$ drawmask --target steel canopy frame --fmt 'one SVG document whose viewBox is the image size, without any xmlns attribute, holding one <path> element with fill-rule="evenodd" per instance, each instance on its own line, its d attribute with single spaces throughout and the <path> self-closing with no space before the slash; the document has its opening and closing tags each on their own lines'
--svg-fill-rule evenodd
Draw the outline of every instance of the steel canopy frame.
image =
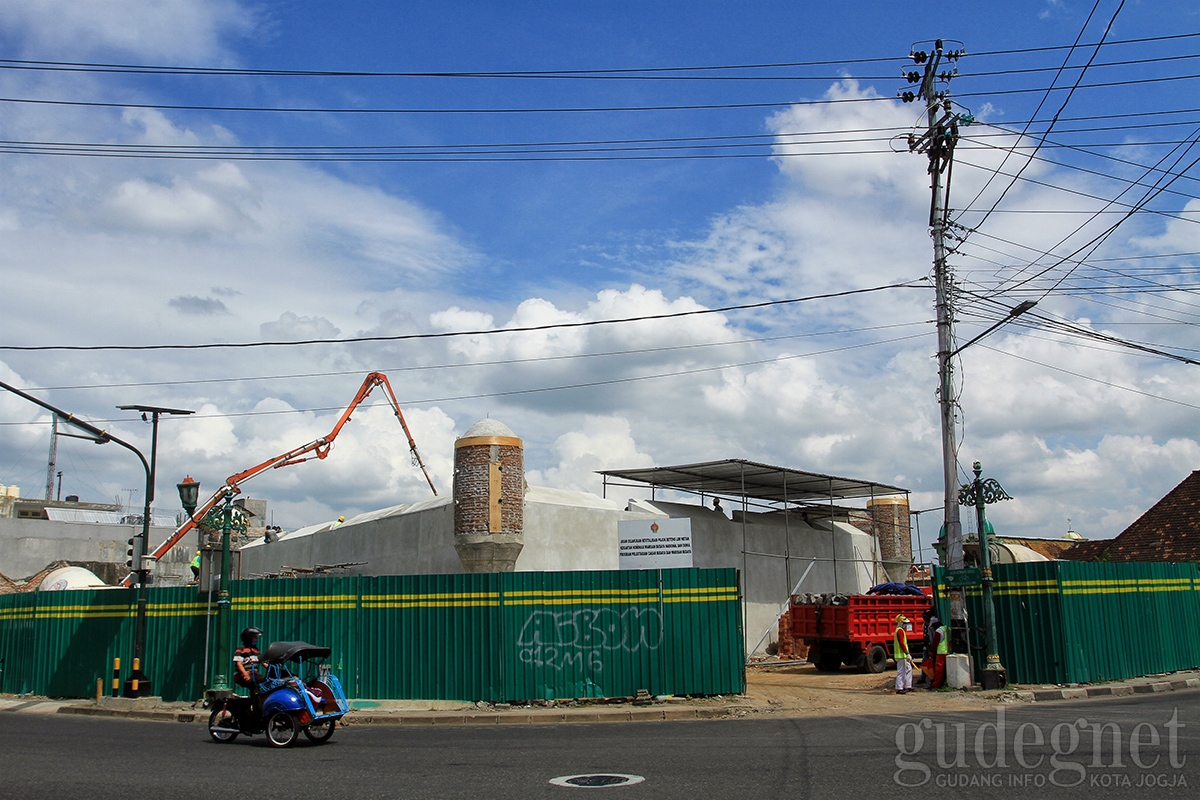
<svg viewBox="0 0 1200 800">
<path fill-rule="evenodd" d="M 773 502 L 793 503 L 830 502 L 835 499 L 872 498 L 891 495 L 909 495 L 909 490 L 891 485 L 796 470 L 739 459 L 730 459 L 684 465 L 621 470 L 600 470 L 606 491 L 610 477 L 693 494 L 722 495 Z"/>
<path fill-rule="evenodd" d="M 826 508 L 832 521 L 837 510 L 847 510 L 834 505 L 834 500 L 882 497 L 892 495 L 910 495 L 909 490 L 889 485 L 791 469 L 740 459 L 729 459 L 683 465 L 634 469 L 601 471 L 604 497 L 611 478 L 651 486 L 652 493 L 659 488 L 700 495 L 720 495 L 740 499 L 742 508 L 742 577 L 747 574 L 748 558 L 746 525 L 750 499 L 770 503 L 781 503 L 784 511 L 784 554 L 752 553 L 756 556 L 783 558 L 787 598 L 796 592 L 816 561 L 825 559 L 814 558 L 798 582 L 792 586 L 790 540 L 788 511 L 793 508 L 800 512 Z M 837 558 L 834 527 L 830 528 L 834 588 L 837 592 Z M 876 563 L 878 531 L 872 515 L 872 565 Z M 743 603 L 743 631 L 748 626 L 749 608 Z M 785 612 L 789 602 L 785 600 L 775 621 Z M 759 644 L 771 631 L 769 626 Z"/>
</svg>

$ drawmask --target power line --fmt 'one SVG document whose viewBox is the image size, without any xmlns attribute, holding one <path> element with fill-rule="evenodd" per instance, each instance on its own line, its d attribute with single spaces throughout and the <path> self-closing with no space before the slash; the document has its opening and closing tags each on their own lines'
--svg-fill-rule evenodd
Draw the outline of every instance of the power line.
<svg viewBox="0 0 1200 800">
<path fill-rule="evenodd" d="M 475 108 L 388 107 L 361 108 L 341 107 L 244 106 L 227 105 L 113 102 L 10 97 L 0 98 L 0 103 L 53 106 L 122 109 L 143 109 L 177 111 L 212 111 L 216 112 L 375 115 L 411 114 L 415 115 L 554 114 L 689 111 L 751 109 L 832 105 L 886 101 L 892 102 L 895 98 L 879 97 L 827 98 L 816 100 L 785 100 L 758 102 L 615 106 Z M 1200 74 L 1181 75 L 1108 81 L 1076 85 L 1071 90 L 1105 88 L 1200 79 Z M 1054 87 L 1033 87 L 959 93 L 956 98 L 1007 96 L 1052 91 Z"/>
<path fill-rule="evenodd" d="M 847 140 L 847 134 L 895 133 L 911 130 L 909 126 L 884 126 L 750 134 L 734 134 L 684 137 L 649 137 L 639 138 L 445 143 L 433 145 L 300 145 L 242 146 L 193 144 L 185 145 L 134 143 L 0 140 L 0 145 L 73 148 L 121 148 L 131 152 L 150 151 L 229 154 L 265 152 L 284 153 L 299 151 L 339 152 L 383 151 L 400 150 L 407 152 L 449 151 L 506 148 L 553 148 L 590 146 L 601 147 L 625 145 L 706 143 L 715 142 L 763 146 L 810 145 L 814 136 L 835 137 L 819 143 L 835 143 L 891 140 L 889 136 Z M 1088 115 L 1061 118 L 1068 122 L 1099 121 L 1200 113 L 1200 107 L 1116 114 Z M 1157 121 L 1136 125 L 1105 126 L 1088 128 L 1058 129 L 1061 134 L 1113 130 L 1131 130 L 1195 124 L 1195 120 L 1161 122 Z M 1000 132 L 989 136 L 1021 135 L 1003 126 L 1037 124 L 1048 120 L 1033 119 L 1024 121 L 978 122 Z M 1077 149 L 1099 157 L 1105 155 L 1051 140 L 1050 146 Z M 798 137 L 806 137 L 801 141 L 788 141 Z M 1120 163 L 1136 163 L 1113 158 Z M 982 138 L 974 135 L 971 142 Z M 1122 142 L 1110 146 L 1126 145 Z"/>
<path fill-rule="evenodd" d="M 63 62 L 26 62 L 0 59 L 0 69 L 101 74 L 204 76 L 219 77 L 316 77 L 359 78 L 553 80 L 672 82 L 763 82 L 838 81 L 846 79 L 881 81 L 894 79 L 894 75 L 857 74 L 848 76 L 843 72 L 825 74 L 743 75 L 697 74 L 693 73 L 779 69 L 820 66 L 846 66 L 858 64 L 893 63 L 908 59 L 893 57 L 879 57 L 839 61 L 799 62 L 786 64 L 711 66 L 635 69 L 540 71 L 381 72 L 244 69 L 228 69 L 193 67 L 146 67 L 111 65 L 84 66 Z M 1140 66 L 1197 59 L 1200 54 L 1179 54 L 1094 63 L 1093 68 Z M 972 78 L 1004 77 L 1083 69 L 1087 67 L 1068 65 L 1064 67 L 1028 67 L 972 72 Z"/>
<path fill-rule="evenodd" d="M 637 73 L 658 74 L 709 71 L 774 69 L 880 63 L 893 63 L 901 59 L 890 56 L 849 59 L 687 66 L 594 69 L 489 71 L 376 71 L 344 70 L 300 70 L 204 67 L 173 65 L 143 65 L 111 63 L 39 60 L 0 59 L 0 69 L 79 72 L 234 76 L 343 77 L 402 77 L 493 78 L 616 75 Z M 1077 41 L 1073 46 L 1047 46 L 987 51 L 972 54 L 974 58 L 1056 52 L 1066 49 L 1098 46 L 1100 42 L 1081 45 Z M 1109 41 L 1108 46 L 1165 42 L 1200 37 L 1200 33 L 1186 33 Z"/>
<path fill-rule="evenodd" d="M 1166 171 L 1165 175 L 1173 176 L 1168 182 L 1160 186 L 1156 185 L 1147 191 L 1134 207 L 1128 209 L 1127 213 L 1120 219 L 1066 257 L 1060 258 L 1057 262 L 1037 273 L 1032 277 L 1036 278 L 1063 264 L 1066 260 L 1073 260 L 1078 264 L 1080 260 L 1074 257 L 1090 246 L 1092 253 L 1132 215 L 1140 210 L 1144 210 L 1147 203 L 1156 197 L 1176 180 L 1200 162 L 1199 157 L 1182 170 L 1176 171 Z M 1175 162 L 1176 166 L 1196 142 L 1200 140 L 1200 132 L 1199 130 L 1189 146 L 1180 151 Z M 1015 283 L 1013 289 L 1029 282 L 1032 278 Z M 1158 163 L 1163 163 L 1170 154 L 1166 154 Z M 1062 245 L 1074 232 L 1061 240 Z M 1074 270 L 1073 266 L 1066 274 L 1071 274 Z M 1082 231 L 1081 225 L 1075 232 Z M 1018 276 L 1023 273 L 1024 269 L 1018 272 Z"/>
<path fill-rule="evenodd" d="M 1156 346 L 1132 341 L 1097 331 L 1060 319 L 1053 319 L 1047 312 L 1027 311 L 1021 316 L 1028 319 L 1036 319 L 1042 322 L 1044 326 L 1071 332 L 1084 337 L 1106 342 L 1195 366 L 1200 366 L 1200 361 L 1161 349 Z M 993 298 L 969 293 L 982 301 L 1002 306 L 1003 304 Z"/>
<path fill-rule="evenodd" d="M 1087 147 L 1060 142 L 1048 141 L 1041 148 L 1063 149 L 1079 152 L 1100 159 L 1145 170 L 1150 174 L 1164 172 L 1153 165 L 1121 158 L 1107 153 L 1094 151 L 1091 147 L 1119 147 L 1125 144 L 1093 144 Z M 1145 185 L 1120 175 L 1090 169 L 1066 162 L 1047 158 L 1037 153 L 1031 153 L 1026 157 L 1060 167 L 1117 181 Z M 1175 145 L 1186 143 L 1188 139 L 1182 140 L 1159 140 L 1140 142 L 1136 146 L 1154 146 Z M 979 137 L 972 137 L 968 140 L 986 149 L 1016 150 L 1023 149 L 1015 145 L 1011 148 L 1002 148 L 986 142 L 979 141 Z M 1192 195 L 1174 191 L 1168 193 L 1194 200 Z M 1200 178 L 1184 175 L 1180 175 L 1183 179 L 1194 182 L 1200 182 Z M 1197 120 L 1190 120 L 1177 123 L 1192 126 L 1197 125 Z M 1010 135 L 1020 135 L 1014 132 Z"/>
<path fill-rule="evenodd" d="M 1012 353 L 983 345 L 978 345 L 983 349 L 1032 364 L 1107 386 L 1162 401 L 1194 409 L 1200 410 L 1200 406 L 1182 401 L 1153 394 L 1137 389 L 1079 373 Z"/>
<path fill-rule="evenodd" d="M 1034 149 L 1035 154 L 1057 122 L 1058 118 L 1065 109 L 1079 87 L 1087 70 L 1098 54 L 1101 46 L 1111 29 L 1117 15 L 1123 7 L 1125 0 L 1121 0 L 1107 26 L 1099 44 L 1095 45 L 1092 54 L 1084 68 L 1079 73 L 1074 84 L 1069 91 L 1046 129 L 1041 136 L 1041 140 Z M 1076 43 L 1068 52 L 1059 71 L 1055 76 L 1032 115 L 1035 117 L 1045 103 L 1049 100 L 1059 76 L 1065 69 L 1070 58 L 1100 5 L 1101 0 L 1096 0 L 1083 25 L 1076 39 Z M 986 221 L 990 215 L 999 205 L 1017 181 L 1023 174 L 1032 159 L 1026 159 L 1013 177 L 975 227 L 981 227 Z M 1000 166 L 966 207 L 964 211 L 957 216 L 956 221 L 973 206 L 982 197 L 1011 155 L 1011 151 L 1006 154 Z M 1025 133 L 1030 128 L 1026 125 Z"/>
<path fill-rule="evenodd" d="M 1198 222 L 1196 220 L 1183 216 L 1179 213 L 1149 208 L 1136 204 L 1119 202 L 1105 197 L 1078 190 L 1017 174 L 1004 172 L 985 166 L 960 159 L 960 163 L 964 166 L 987 172 L 996 172 L 1006 177 L 1013 177 L 1017 181 L 1054 190 L 1076 196 L 1099 201 L 1131 211 L 1137 211 L 1187 222 Z M 978 233 L 979 225 L 966 226 L 956 222 L 956 225 L 973 233 Z M 1145 185 L 1134 181 L 1129 188 L 1135 185 Z M 964 214 L 969 213 L 965 210 L 959 215 Z M 1180 177 L 1182 172 L 1175 176 Z"/>
<path fill-rule="evenodd" d="M 435 370 L 513 365 L 628 355 L 635 355 L 753 344 L 908 327 L 929 324 L 926 322 L 910 322 L 866 327 L 743 339 L 727 341 L 590 353 L 482 361 L 446 364 L 380 367 L 373 370 L 387 373 L 431 371 Z M 256 382 L 360 375 L 363 369 L 337 371 L 248 376 L 225 378 L 73 385 L 39 387 L 38 391 L 86 390 L 143 387 L 204 385 L 211 384 Z"/>
<path fill-rule="evenodd" d="M 609 379 L 553 386 L 421 399 L 409 399 L 402 401 L 403 405 L 410 406 L 545 393 L 686 376 L 752 366 L 758 366 L 895 343 L 922 337 L 924 332 L 888 339 L 805 353 L 778 356 L 750 361 L 695 368 L 663 373 Z M 326 411 L 340 411 L 342 407 L 322 407 L 318 408 L 239 412 L 220 414 L 194 414 L 189 419 L 208 419 L 267 416 L 296 413 L 310 413 Z M 1 426 L 38 424 L 29 422 L 0 422 Z M 388 404 L 382 402 L 374 405 L 390 408 Z M 113 420 L 113 422 L 134 421 L 131 419 Z"/>
<path fill-rule="evenodd" d="M 0 350 L 28 352 L 61 351 L 89 352 L 106 351 L 202 350 L 209 349 L 275 347 L 289 347 L 322 344 L 338 344 L 439 339 L 463 336 L 477 336 L 590 327 L 641 321 L 671 319 L 770 307 L 826 299 L 845 297 L 901 288 L 923 288 L 919 282 L 904 282 L 862 289 L 856 289 L 795 298 L 655 315 L 647 315 L 625 318 L 494 329 L 417 334 L 353 337 L 342 339 L 314 339 L 290 341 L 156 345 L 52 345 L 27 346 L 0 345 Z"/>
</svg>

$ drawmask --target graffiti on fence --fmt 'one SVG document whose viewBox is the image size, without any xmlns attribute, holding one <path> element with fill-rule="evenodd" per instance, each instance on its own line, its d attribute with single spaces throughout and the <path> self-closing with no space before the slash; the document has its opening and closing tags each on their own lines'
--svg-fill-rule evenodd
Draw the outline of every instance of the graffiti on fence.
<svg viewBox="0 0 1200 800">
<path fill-rule="evenodd" d="M 518 656 L 523 663 L 560 670 L 571 668 L 597 673 L 604 669 L 604 652 L 620 651 L 631 654 L 659 648 L 662 638 L 662 618 L 659 609 L 631 607 L 622 611 L 609 608 L 590 608 L 564 612 L 534 611 L 528 616 L 518 638 Z"/>
</svg>

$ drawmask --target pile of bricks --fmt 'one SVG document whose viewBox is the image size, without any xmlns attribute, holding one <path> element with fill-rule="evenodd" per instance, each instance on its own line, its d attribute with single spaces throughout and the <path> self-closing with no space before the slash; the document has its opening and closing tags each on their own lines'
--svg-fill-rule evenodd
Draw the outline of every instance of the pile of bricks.
<svg viewBox="0 0 1200 800">
<path fill-rule="evenodd" d="M 808 646 L 802 641 L 794 639 L 791 632 L 790 609 L 780 617 L 777 636 L 777 656 L 782 660 L 807 660 L 808 652 Z"/>
</svg>

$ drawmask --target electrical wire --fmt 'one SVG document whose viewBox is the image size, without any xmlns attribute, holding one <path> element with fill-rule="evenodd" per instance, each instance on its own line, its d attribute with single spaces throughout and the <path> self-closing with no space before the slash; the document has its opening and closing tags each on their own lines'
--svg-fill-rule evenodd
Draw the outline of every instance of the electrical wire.
<svg viewBox="0 0 1200 800">
<path fill-rule="evenodd" d="M 883 96 L 849 98 L 825 98 L 817 100 L 788 100 L 730 103 L 704 103 L 657 105 L 552 107 L 548 106 L 475 108 L 389 107 L 356 108 L 346 107 L 243 106 L 231 105 L 114 102 L 17 97 L 0 97 L 2 104 L 119 109 L 259 113 L 378 115 L 476 115 L 557 114 L 726 110 L 838 105 L 852 103 L 894 102 L 894 98 Z M 1071 90 L 1108 88 L 1200 79 L 1200 73 L 1076 84 Z M 1041 87 L 955 93 L 956 98 L 984 97 L 988 98 L 1035 93 L 1044 93 L 1051 90 Z"/>
<path fill-rule="evenodd" d="M 1065 109 L 1079 88 L 1088 67 L 1092 64 L 1126 0 L 1121 1 L 1110 20 L 1100 41 L 1093 49 L 1092 54 L 1084 68 L 1079 73 L 1074 84 L 1062 102 L 1058 110 L 1041 136 L 1041 140 L 1034 150 L 1035 154 L 1057 122 L 1058 118 Z M 1030 159 L 1026 159 L 996 200 L 991 204 L 991 208 L 974 227 L 980 227 L 985 224 L 992 211 L 1000 204 L 1030 163 Z M 1035 117 L 1042 107 L 1050 98 L 1058 79 L 1074 51 L 1074 46 L 1066 55 L 1062 67 L 1055 77 L 1032 115 Z M 961 219 L 962 215 L 971 209 L 979 200 L 990 186 L 992 179 L 990 178 L 980 190 L 975 197 L 955 219 Z M 1096 0 L 1084 23 L 1076 40 L 1076 46 L 1090 23 L 1102 0 Z M 1002 169 L 1010 154 L 1006 154 L 996 174 Z"/>
<path fill-rule="evenodd" d="M 1086 168 L 1073 164 L 1048 158 L 1038 153 L 1033 153 L 1028 156 L 1035 160 L 1061 168 L 1124 183 L 1146 186 L 1153 184 L 1141 183 L 1142 179 L 1132 180 L 1124 176 Z M 1106 153 L 1097 152 L 1086 147 L 1061 143 L 1050 143 L 1047 147 L 1066 149 L 1083 153 L 1126 166 L 1131 166 L 1146 170 L 1149 175 L 1161 172 L 1156 166 L 1119 158 Z M 1152 142 L 1141 142 L 1139 146 L 1150 144 L 1157 145 L 1178 145 L 1187 140 L 1167 140 Z M 1200 199 L 1195 195 L 1177 190 L 1168 190 L 1166 193 L 1186 199 Z M 977 144 L 986 149 L 1007 149 L 985 142 L 979 142 L 974 136 L 966 140 Z M 1186 175 L 1181 175 L 1184 180 L 1200 183 L 1200 178 Z M 981 169 L 990 169 L 981 165 L 971 165 Z M 1187 121 L 1191 125 L 1195 125 L 1196 121 Z M 1110 147 L 1113 145 L 1098 145 Z"/>
<path fill-rule="evenodd" d="M 1042 322 L 1043 326 L 1069 332 L 1080 336 L 1110 343 L 1191 365 L 1200 366 L 1200 361 L 1164 350 L 1157 346 L 1133 341 L 1100 332 L 1060 319 L 1055 319 L 1046 312 L 1031 310 L 1021 314 L 1025 321 L 1032 319 Z M 976 299 L 1003 307 L 1002 303 L 994 298 L 975 294 Z"/>
<path fill-rule="evenodd" d="M 902 288 L 922 288 L 922 283 L 909 281 L 867 288 L 833 292 L 788 299 L 736 305 L 716 308 L 614 319 L 584 321 L 533 326 L 434 333 L 352 337 L 341 339 L 313 339 L 289 341 L 155 345 L 53 345 L 21 346 L 0 344 L 0 350 L 28 352 L 63 351 L 89 352 L 102 351 L 130 351 L 234 349 L 269 347 L 290 347 L 323 344 L 338 344 L 440 339 L 464 336 L 478 336 L 591 327 L 642 321 L 673 319 L 786 305 L 816 300 L 846 297 Z"/>
<path fill-rule="evenodd" d="M 866 332 L 930 324 L 928 320 L 846 329 L 734 340 L 729 341 L 603 352 L 482 361 L 446 364 L 379 367 L 372 370 L 386 373 L 427 371 L 476 367 L 504 366 L 591 358 L 668 352 L 763 343 L 831 335 Z M 37 391 L 87 390 L 121 388 L 202 385 L 210 384 L 239 383 L 333 377 L 362 374 L 362 369 L 336 371 L 248 376 L 225 378 L 51 386 L 41 387 Z"/>
<path fill-rule="evenodd" d="M 137 143 L 0 140 L 0 146 L 15 148 L 26 147 L 101 149 L 111 148 L 130 153 L 164 153 L 211 154 L 215 157 L 262 153 L 276 154 L 301 153 L 386 153 L 395 151 L 419 154 L 433 151 L 446 152 L 510 149 L 523 151 L 544 148 L 548 151 L 569 147 L 613 148 L 619 146 L 660 145 L 686 145 L 700 147 L 712 142 L 743 146 L 775 147 L 813 144 L 816 136 L 836 137 L 819 143 L 890 141 L 894 134 L 909 130 L 907 126 L 885 126 L 751 134 L 735 134 L 685 137 L 646 137 L 642 138 L 446 143 L 434 145 L 299 145 L 243 146 L 190 144 L 184 145 Z M 1144 129 L 1196 124 L 1195 120 L 1161 122 L 1159 116 L 1200 113 L 1200 107 L 1176 110 L 1081 116 L 1062 119 L 1071 122 L 1099 121 L 1148 117 L 1154 121 L 1133 125 L 1118 125 L 1086 128 L 1056 129 L 1062 133 Z M 1021 134 L 1003 126 L 1035 124 L 1048 121 L 1035 119 L 1026 121 L 977 123 L 1000 132 L 986 136 L 1002 137 Z M 1057 141 L 1048 141 L 1046 146 L 1075 149 L 1120 163 L 1139 166 L 1143 165 Z M 849 139 L 848 134 L 891 134 L 886 136 Z M 983 137 L 977 135 L 963 138 L 972 144 Z M 1119 142 L 1109 146 L 1125 146 L 1133 143 Z M 804 141 L 792 141 L 805 136 Z"/>
<path fill-rule="evenodd" d="M 715 372 L 814 357 L 895 343 L 925 337 L 926 333 L 922 332 L 893 338 L 804 353 L 784 355 L 750 361 L 686 369 L 670 372 L 608 379 L 552 386 L 420 399 L 402 399 L 401 404 L 407 406 L 419 406 L 479 399 L 509 397 L 631 383 Z M 340 411 L 342 406 L 299 409 L 281 409 L 215 414 L 196 414 L 187 416 L 188 420 L 270 416 L 283 414 Z M 35 422 L 0 422 L 0 426 L 10 426 L 40 424 Z M 382 402 L 362 406 L 392 408 L 388 402 Z M 130 422 L 139 418 L 112 419 L 111 422 Z"/>
<path fill-rule="evenodd" d="M 1148 190 L 1135 208 L 1130 208 L 1124 216 L 1096 236 L 1074 251 L 1066 258 L 1060 259 L 1054 264 L 1035 274 L 1034 278 L 1040 277 L 1049 271 L 1062 265 L 1068 259 L 1078 262 L 1077 255 L 1090 247 L 1089 255 L 1093 252 L 1126 221 L 1136 212 L 1144 209 L 1146 204 L 1156 197 L 1181 175 L 1191 170 L 1200 161 L 1199 157 L 1182 170 L 1168 172 L 1172 179 L 1161 186 L 1156 186 Z M 1179 153 L 1175 163 L 1178 164 L 1196 142 L 1200 141 L 1200 130 L 1187 148 L 1183 148 Z M 1032 281 L 1031 277 L 1013 284 L 1012 289 Z M 1164 156 L 1158 163 L 1163 163 L 1168 156 Z M 1071 274 L 1076 267 L 1072 267 L 1066 274 Z M 1050 292 L 1047 290 L 1043 297 Z M 1082 226 L 1076 230 L 1082 230 Z"/>
<path fill-rule="evenodd" d="M 1025 362 L 1117 389 L 1173 404 L 1193 409 L 1200 410 L 1200 405 L 1193 404 L 1150 393 L 1131 387 L 1097 378 L 1052 365 L 1010 352 L 990 347 L 986 345 L 978 345 L 983 349 Z"/>
<path fill-rule="evenodd" d="M 558 70 L 478 71 L 407 71 L 304 70 L 225 68 L 38 60 L 0 59 L 0 69 L 76 72 L 237 76 L 339 77 L 481 77 L 492 78 L 615 75 L 635 73 L 656 74 L 707 71 L 773 69 L 896 62 L 896 56 L 847 59 L 693 66 Z M 1072 46 L 1051 46 L 985 51 L 971 54 L 975 58 L 1057 52 L 1066 49 L 1098 46 L 1099 42 L 1081 45 L 1077 41 Z M 1109 41 L 1108 46 L 1175 41 L 1200 37 L 1200 33 L 1185 33 Z"/>
<path fill-rule="evenodd" d="M 1132 203 L 1125 203 L 1080 190 L 1067 187 L 1014 173 L 999 173 L 1007 177 L 1012 176 L 1014 180 L 1033 185 L 1088 199 L 1095 200 L 1131 211 L 1139 211 L 1145 213 L 1193 223 L 1200 222 L 1176 212 L 1148 208 Z M 961 165 L 987 172 L 998 171 L 993 168 L 959 159 Z M 978 231 L 978 225 L 964 227 L 973 232 Z M 1131 187 L 1135 185 L 1144 185 L 1139 182 L 1131 182 Z M 1076 229 L 1072 234 L 1080 232 Z"/>
</svg>

